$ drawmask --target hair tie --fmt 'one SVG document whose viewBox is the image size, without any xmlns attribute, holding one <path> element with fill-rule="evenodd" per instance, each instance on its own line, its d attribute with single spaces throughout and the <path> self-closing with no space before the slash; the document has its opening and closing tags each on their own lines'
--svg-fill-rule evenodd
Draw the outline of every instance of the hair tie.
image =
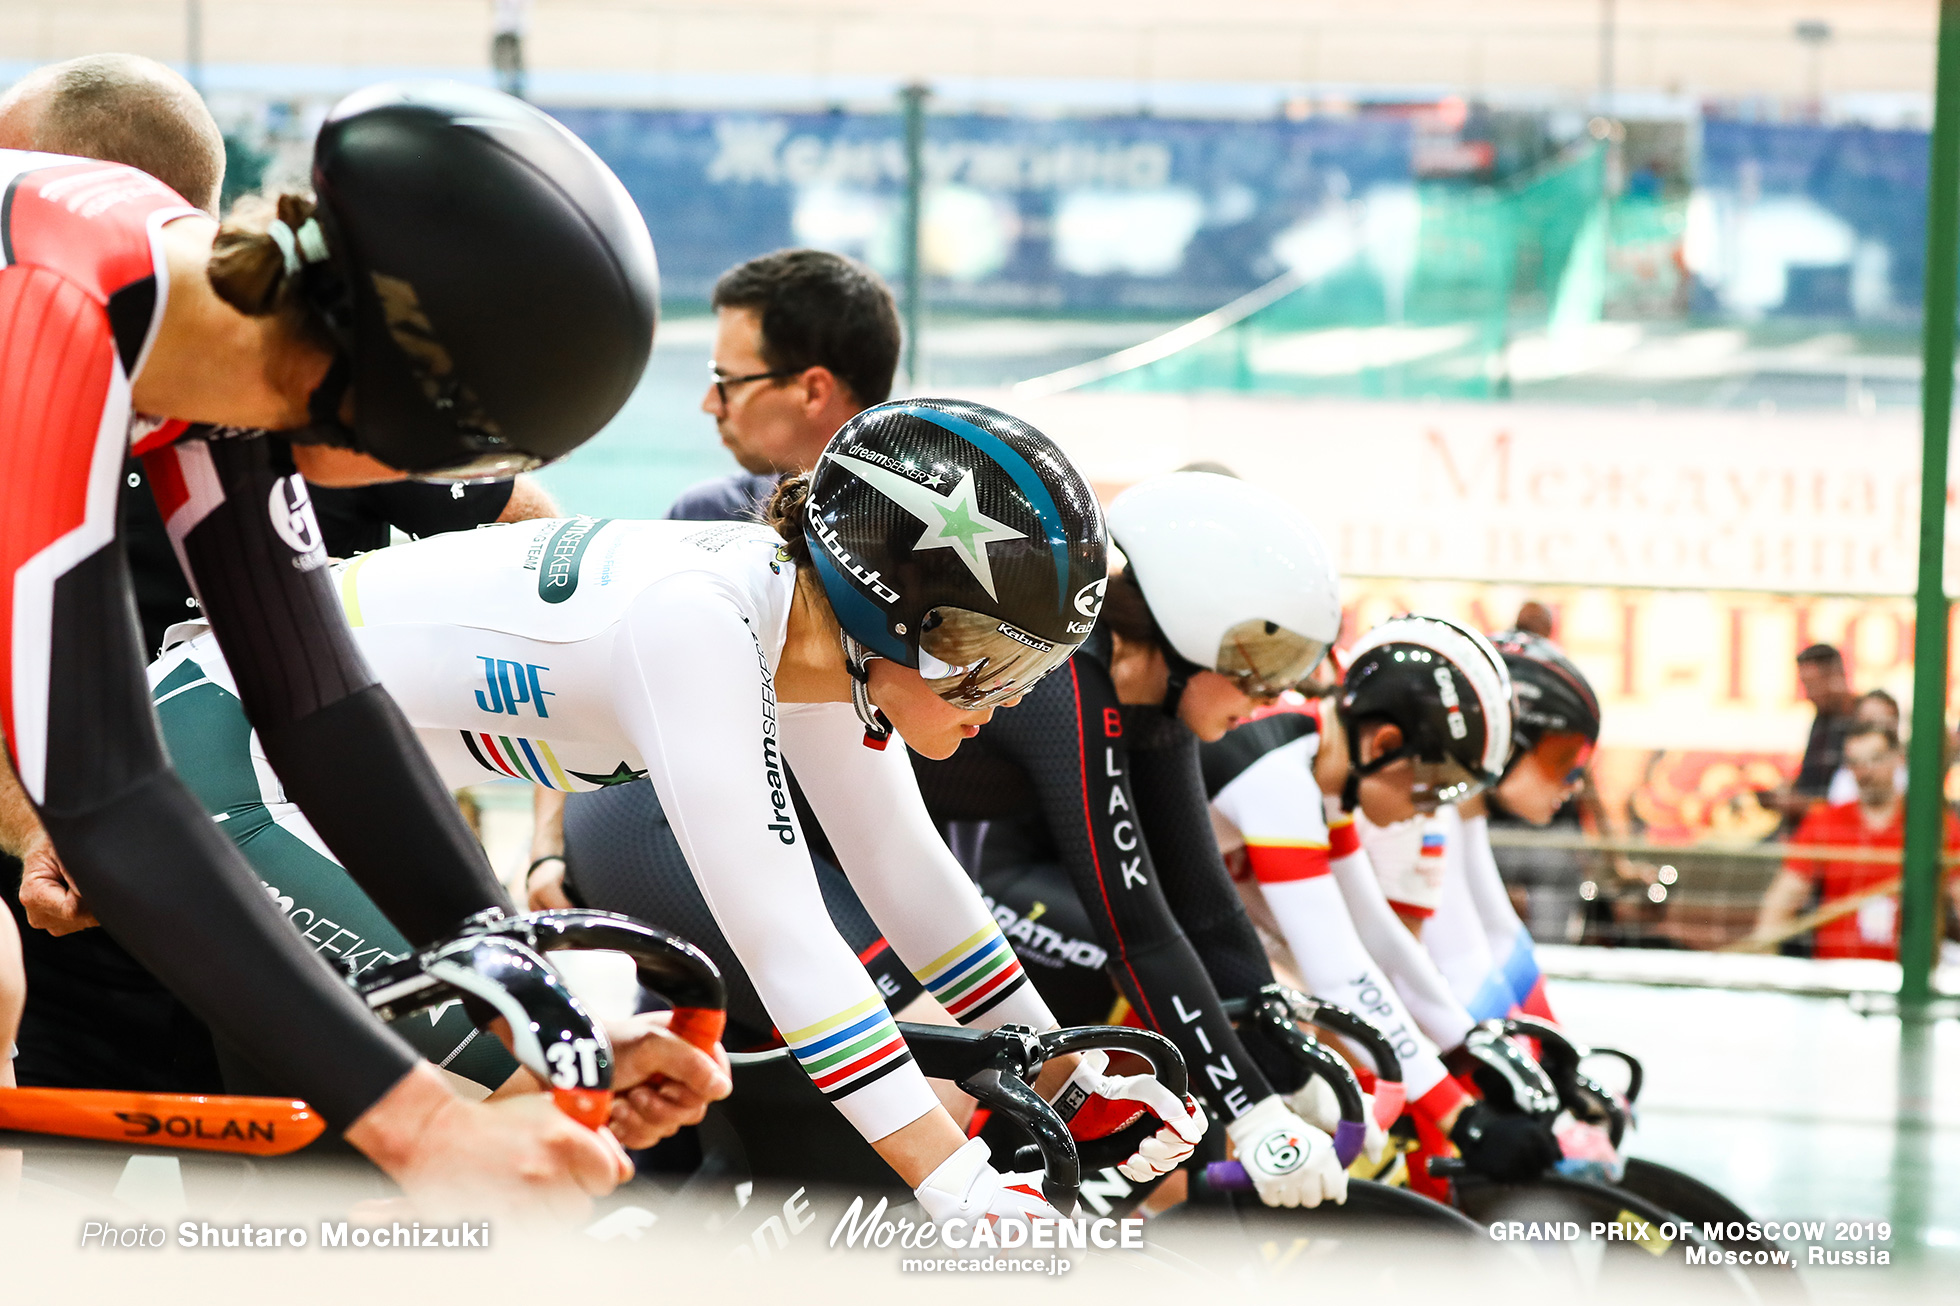
<svg viewBox="0 0 1960 1306">
<path fill-rule="evenodd" d="M 328 253 L 323 233 L 316 218 L 310 217 L 296 231 L 283 220 L 275 217 L 266 230 L 282 252 L 285 270 L 288 275 L 297 275 L 306 264 L 327 261 Z"/>
</svg>

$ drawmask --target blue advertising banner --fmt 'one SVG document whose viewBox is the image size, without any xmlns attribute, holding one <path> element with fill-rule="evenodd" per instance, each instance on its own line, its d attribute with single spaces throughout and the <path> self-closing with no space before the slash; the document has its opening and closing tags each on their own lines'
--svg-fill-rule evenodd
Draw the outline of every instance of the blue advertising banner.
<svg viewBox="0 0 1960 1306">
<path fill-rule="evenodd" d="M 1929 142 L 1924 131 L 1710 121 L 1703 126 L 1696 195 L 1691 201 L 1682 257 L 1697 280 L 1701 305 L 1751 319 L 1765 314 L 1903 322 L 1916 318 L 1922 299 Z"/>
<path fill-rule="evenodd" d="M 1053 119 L 952 114 L 928 117 L 921 245 L 931 301 L 938 306 L 1011 311 L 1068 311 L 1206 312 L 1287 270 L 1289 242 L 1323 210 L 1412 178 L 1409 125 L 1392 119 L 1178 120 L 1139 116 Z M 901 119 L 895 114 L 662 111 L 587 108 L 552 111 L 617 171 L 652 228 L 669 298 L 704 302 L 721 271 L 757 254 L 794 244 L 826 248 L 861 258 L 891 277 L 898 272 L 905 179 Z"/>
</svg>

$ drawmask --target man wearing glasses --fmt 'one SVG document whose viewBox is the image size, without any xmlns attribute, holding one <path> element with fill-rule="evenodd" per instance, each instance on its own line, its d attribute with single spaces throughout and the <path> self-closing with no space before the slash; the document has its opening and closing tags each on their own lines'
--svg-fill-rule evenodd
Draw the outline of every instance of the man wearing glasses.
<svg viewBox="0 0 1960 1306">
<path fill-rule="evenodd" d="M 718 280 L 711 299 L 718 319 L 711 374 L 701 405 L 743 471 L 692 486 L 667 510 L 668 519 L 711 521 L 753 519 L 782 476 L 811 470 L 831 438 L 851 416 L 889 398 L 899 354 L 900 330 L 892 294 L 875 272 L 848 258 L 810 248 L 770 253 L 731 268 Z M 577 796 L 571 807 L 569 841 L 576 861 L 581 843 L 587 863 L 614 861 L 646 868 L 642 878 L 675 884 L 689 911 L 700 905 L 691 877 L 651 785 L 640 783 Z M 567 883 L 566 795 L 537 789 L 527 899 L 540 908 L 571 905 Z M 792 776 L 790 783 L 804 829 L 815 839 L 820 880 L 849 918 L 841 926 L 860 945 L 880 938 L 868 915 L 852 899 Z M 924 991 L 886 947 L 868 965 L 897 1010 Z"/>
<path fill-rule="evenodd" d="M 744 471 L 689 488 L 668 510 L 669 519 L 722 520 L 741 517 L 770 494 L 781 476 L 810 470 L 834 433 L 854 414 L 889 397 L 900 347 L 900 330 L 892 294 L 874 271 L 850 259 L 816 249 L 776 251 L 737 266 L 720 277 L 711 299 L 718 318 L 711 377 L 700 408 L 715 419 L 720 438 Z"/>
</svg>

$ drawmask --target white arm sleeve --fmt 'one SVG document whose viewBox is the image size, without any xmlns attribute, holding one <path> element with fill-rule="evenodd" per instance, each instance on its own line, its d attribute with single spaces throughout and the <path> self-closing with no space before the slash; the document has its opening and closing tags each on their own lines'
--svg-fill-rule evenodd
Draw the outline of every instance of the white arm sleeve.
<svg viewBox="0 0 1960 1306">
<path fill-rule="evenodd" d="M 1493 956 L 1517 1004 L 1526 1005 L 1538 983 L 1540 974 L 1529 929 L 1517 916 L 1490 844 L 1488 819 L 1482 816 L 1464 820 L 1464 866 L 1469 889 Z"/>
<path fill-rule="evenodd" d="M 799 781 L 858 896 L 899 957 L 958 1021 L 987 1029 L 1010 1023 L 1045 1030 L 1056 1028 L 1055 1018 L 1028 979 L 974 884 L 943 842 L 925 807 L 902 738 L 880 751 L 863 746 L 863 727 L 848 704 L 825 704 L 788 707 L 783 714 L 783 737 Z"/>
<path fill-rule="evenodd" d="M 1369 953 L 1387 973 L 1422 1031 L 1439 1047 L 1447 1049 L 1459 1046 L 1475 1023 L 1425 951 L 1394 914 L 1364 850 L 1358 848 L 1331 861 L 1331 869 L 1352 922 Z M 1329 818 L 1346 823 L 1346 817 Z"/>
<path fill-rule="evenodd" d="M 1329 834 L 1311 764 L 1318 737 L 1308 736 L 1281 746 L 1259 758 L 1221 789 L 1214 799 L 1214 811 L 1231 821 L 1244 838 L 1248 861 L 1288 945 L 1299 972 L 1313 995 L 1361 1014 L 1379 1027 L 1396 1049 L 1407 1097 L 1419 1099 L 1446 1076 L 1435 1050 L 1361 941 L 1330 870 Z"/>
<path fill-rule="evenodd" d="M 709 578 L 684 573 L 651 587 L 635 603 L 620 626 L 613 652 L 613 686 L 622 725 L 643 759 L 683 853 L 712 912 L 789 1047 L 816 1085 L 867 1139 L 874 1142 L 934 1110 L 938 1104 L 892 1021 L 879 991 L 830 920 L 787 791 L 774 690 L 761 647 L 736 603 Z"/>
<path fill-rule="evenodd" d="M 1454 806 L 1437 812 L 1436 828 L 1444 835 L 1443 880 L 1435 913 L 1425 925 L 1421 941 L 1456 994 L 1475 1019 L 1506 1016 L 1516 1001 L 1493 955 L 1469 885 L 1463 823 Z"/>
</svg>

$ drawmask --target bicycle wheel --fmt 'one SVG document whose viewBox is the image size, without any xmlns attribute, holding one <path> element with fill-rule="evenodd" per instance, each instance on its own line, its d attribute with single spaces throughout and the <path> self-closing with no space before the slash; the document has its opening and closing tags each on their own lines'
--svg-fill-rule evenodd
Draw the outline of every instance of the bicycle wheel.
<svg viewBox="0 0 1960 1306">
<path fill-rule="evenodd" d="M 1640 1196 L 1703 1232 L 1706 1225 L 1722 1225 L 1717 1241 L 1726 1249 L 1744 1252 L 1773 1254 L 1780 1250 L 1776 1244 L 1762 1239 L 1729 1238 L 1727 1226 L 1734 1224 L 1747 1225 L 1752 1218 L 1729 1198 L 1701 1181 L 1668 1166 L 1638 1158 L 1629 1158 L 1619 1187 Z M 1767 1290 L 1772 1288 L 1786 1297 L 1792 1292 L 1807 1298 L 1799 1272 L 1794 1263 L 1751 1266 L 1748 1273 Z"/>
</svg>

